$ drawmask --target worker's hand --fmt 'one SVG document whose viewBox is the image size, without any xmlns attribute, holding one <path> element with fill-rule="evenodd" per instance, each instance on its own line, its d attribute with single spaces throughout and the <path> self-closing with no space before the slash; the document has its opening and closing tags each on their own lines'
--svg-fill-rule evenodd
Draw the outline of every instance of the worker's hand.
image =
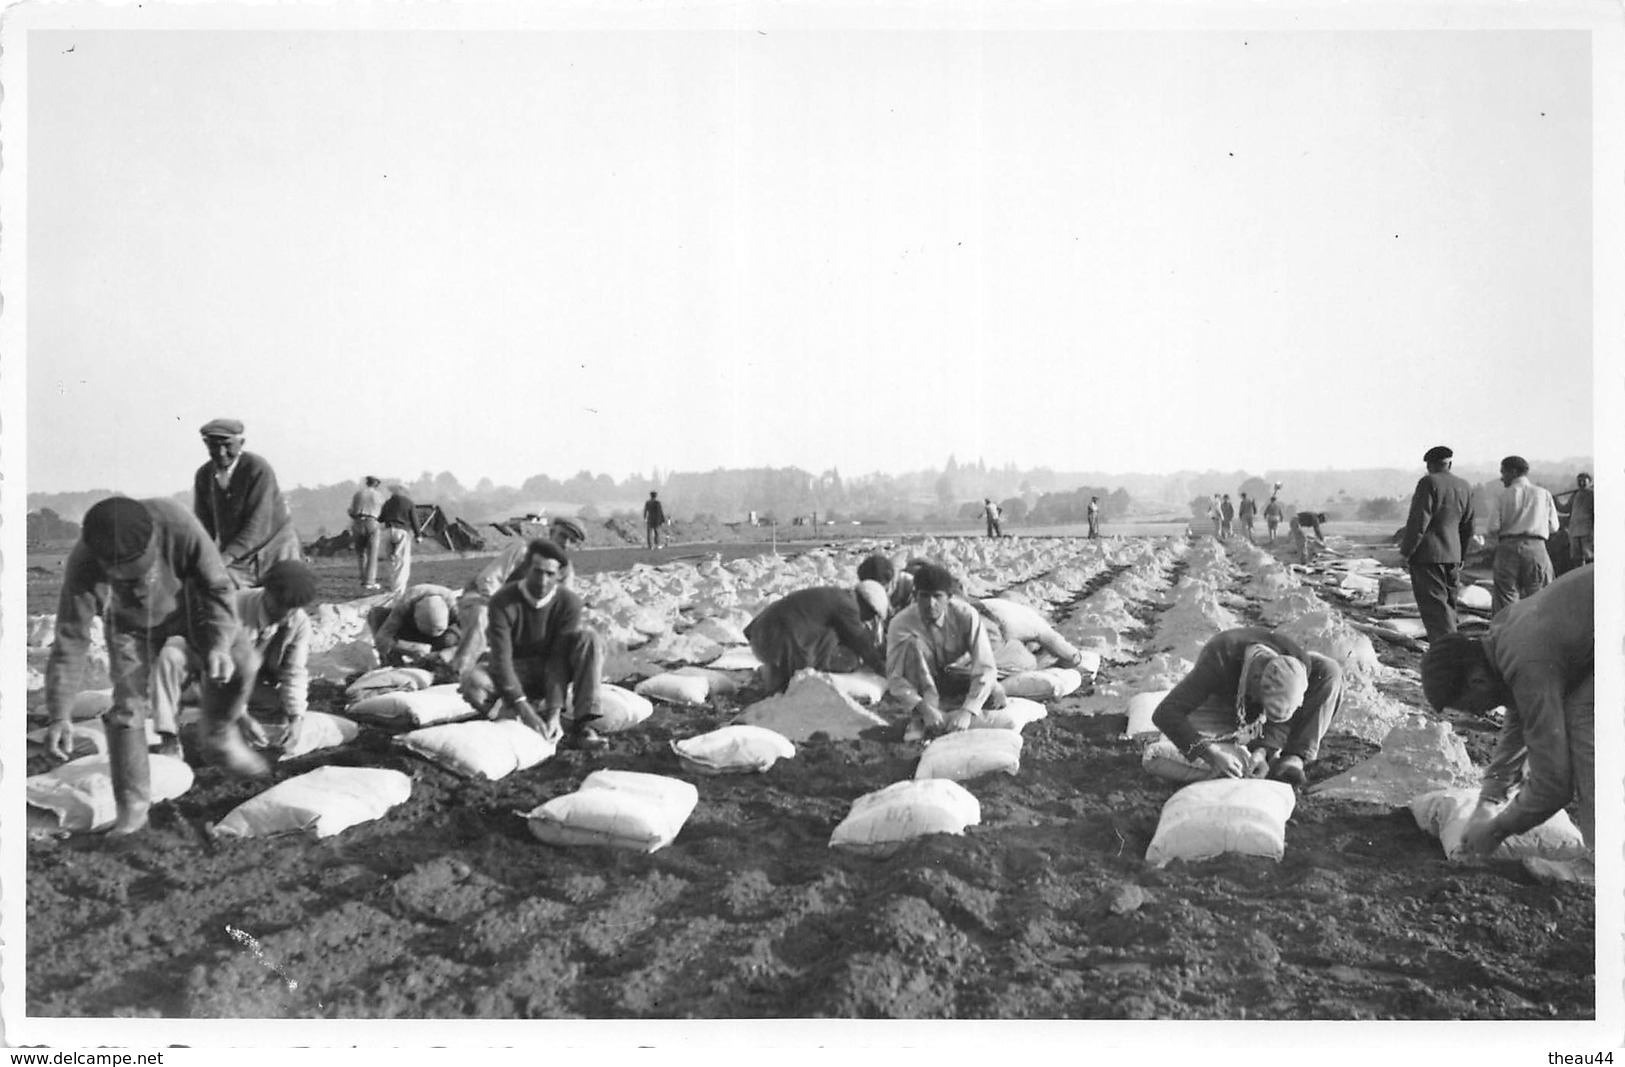
<svg viewBox="0 0 1625 1067">
<path fill-rule="evenodd" d="M 53 719 L 48 728 L 45 739 L 45 747 L 48 754 L 56 759 L 67 760 L 71 758 L 74 748 L 75 732 L 71 719 Z"/>
<path fill-rule="evenodd" d="M 1250 751 L 1250 763 L 1246 777 L 1259 778 L 1267 776 L 1270 768 L 1269 752 L 1265 749 L 1260 748 Z"/>
<path fill-rule="evenodd" d="M 1241 756 L 1228 747 L 1210 743 L 1200 754 L 1218 776 L 1236 778 L 1246 777 L 1249 765 Z"/>
<path fill-rule="evenodd" d="M 548 714 L 543 722 L 540 732 L 544 740 L 555 744 L 563 738 L 563 730 L 561 720 L 561 709 L 554 709 Z"/>
<path fill-rule="evenodd" d="M 269 740 L 263 726 L 251 716 L 244 714 L 239 716 L 236 721 L 245 738 L 252 747 L 261 749 L 269 747 Z"/>
<path fill-rule="evenodd" d="M 303 714 L 292 716 L 288 719 L 279 747 L 286 751 L 296 750 L 299 745 L 304 727 L 305 719 Z"/>
<path fill-rule="evenodd" d="M 927 732 L 937 731 L 944 727 L 944 717 L 942 712 L 932 704 L 923 701 L 917 706 L 916 711 L 920 718 L 922 725 Z"/>
<path fill-rule="evenodd" d="M 1487 856 L 1498 848 L 1510 835 L 1500 829 L 1496 821 L 1496 807 L 1480 801 L 1470 816 L 1462 838 L 1462 852 L 1472 856 Z"/>
<path fill-rule="evenodd" d="M 965 709 L 959 709 L 946 715 L 945 720 L 946 730 L 950 732 L 964 731 L 969 728 L 975 717 L 973 713 Z"/>
<path fill-rule="evenodd" d="M 207 654 L 206 665 L 206 675 L 209 681 L 218 684 L 224 684 L 232 678 L 234 671 L 234 667 L 230 654 L 222 649 L 214 649 Z"/>
</svg>

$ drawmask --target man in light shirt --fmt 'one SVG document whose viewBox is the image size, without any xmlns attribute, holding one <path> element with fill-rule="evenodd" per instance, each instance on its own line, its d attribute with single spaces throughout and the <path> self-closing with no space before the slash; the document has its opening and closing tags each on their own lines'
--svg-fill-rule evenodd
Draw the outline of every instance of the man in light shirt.
<svg viewBox="0 0 1625 1067">
<path fill-rule="evenodd" d="M 216 546 L 235 586 L 240 589 L 259 584 L 266 570 L 280 560 L 301 558 L 301 550 L 289 509 L 270 464 L 261 456 L 243 451 L 244 423 L 233 419 L 215 419 L 203 425 L 200 431 L 210 458 L 194 473 L 194 512 Z"/>
<path fill-rule="evenodd" d="M 308 565 L 299 561 L 279 561 L 268 570 L 260 587 L 235 591 L 232 608 L 239 624 L 235 640 L 239 646 L 233 657 L 242 678 L 253 680 L 246 685 L 239 680 L 229 688 L 242 708 L 279 708 L 287 723 L 281 746 L 290 749 L 296 744 L 308 705 L 308 657 L 312 625 L 306 609 L 317 599 L 317 578 Z M 153 722 L 160 739 L 159 753 L 179 756 L 178 723 L 183 688 L 202 674 L 205 664 L 195 648 L 182 637 L 171 638 L 155 657 L 151 675 Z M 268 739 L 257 721 L 240 713 L 234 717 L 251 742 L 263 748 Z"/>
<path fill-rule="evenodd" d="M 928 732 L 966 729 L 986 709 L 1004 708 L 1007 699 L 998 681 L 998 669 L 983 618 L 967 601 L 953 595 L 954 577 L 945 567 L 928 562 L 914 572 L 914 603 L 896 616 L 887 630 L 887 693 L 910 713 L 910 721 L 903 738 L 907 741 L 922 740 Z M 944 714 L 944 698 L 961 699 L 958 708 Z M 956 662 L 968 656 L 966 665 Z"/>
<path fill-rule="evenodd" d="M 1566 512 L 1569 516 L 1568 534 L 1570 541 L 1570 566 L 1579 566 L 1594 562 L 1594 493 L 1591 476 L 1584 472 L 1577 475 L 1577 487 L 1568 494 L 1570 498 Z"/>
<path fill-rule="evenodd" d="M 352 521 L 352 529 L 359 568 L 359 579 L 365 590 L 372 591 L 380 588 L 377 578 L 377 568 L 381 539 L 381 512 L 387 498 L 380 488 L 380 478 L 367 474 L 361 488 L 353 495 L 348 514 Z"/>
<path fill-rule="evenodd" d="M 1545 588 L 1553 580 L 1553 567 L 1546 546 L 1546 540 L 1560 528 L 1555 502 L 1549 491 L 1530 482 L 1527 476 L 1530 465 L 1521 456 L 1511 455 L 1502 460 L 1500 470 L 1502 488 L 1497 492 L 1489 510 L 1488 537 L 1494 544 L 1492 617 L 1499 614 L 1508 606 Z"/>
</svg>

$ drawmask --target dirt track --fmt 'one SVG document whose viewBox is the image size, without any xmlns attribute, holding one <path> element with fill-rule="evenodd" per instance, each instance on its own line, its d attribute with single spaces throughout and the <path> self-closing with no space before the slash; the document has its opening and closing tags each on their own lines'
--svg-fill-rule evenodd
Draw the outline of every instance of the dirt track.
<svg viewBox="0 0 1625 1067">
<path fill-rule="evenodd" d="M 652 855 L 540 845 L 514 813 L 571 790 L 598 766 L 680 775 L 667 742 L 717 727 L 760 695 L 747 690 L 696 712 L 659 704 L 653 717 L 598 757 L 572 752 L 498 782 L 467 781 L 390 748 L 386 735 L 368 729 L 354 747 L 284 765 L 287 774 L 329 761 L 393 767 L 413 775 L 412 799 L 383 818 L 324 841 L 213 842 L 202 830 L 256 790 L 202 768 L 191 793 L 156 810 L 154 829 L 121 848 L 90 837 L 27 847 L 28 1014 L 294 1017 L 1580 1019 L 1594 1015 L 1594 902 L 1590 889 L 1535 884 L 1514 863 L 1451 864 L 1405 810 L 1302 796 L 1280 862 L 1238 857 L 1153 871 L 1141 861 L 1173 785 L 1145 775 L 1119 715 L 1065 714 L 1087 691 L 1050 703 L 1050 717 L 1028 726 L 1020 774 L 974 780 L 983 820 L 961 837 L 923 838 L 887 859 L 860 858 L 827 848 L 830 832 L 857 796 L 911 775 L 918 752 L 894 727 L 857 741 L 809 742 L 764 775 L 695 779 L 701 802 L 673 845 Z M 1375 744 L 1332 735 L 1311 781 L 1338 774 L 1377 751 Z M 230 937 L 227 926 L 246 931 L 296 986 L 292 988 Z M 1454 723 L 1481 764 L 1494 737 L 1487 724 Z M 446 560 L 420 568 L 418 579 L 460 581 L 452 571 L 478 562 Z M 1416 653 L 1379 644 L 1385 662 L 1414 668 Z M 313 692 L 314 708 L 338 711 L 336 686 Z M 1137 907 L 1110 906 L 1126 886 L 1142 891 Z M 1129 605 L 1149 628 L 1157 606 Z"/>
</svg>

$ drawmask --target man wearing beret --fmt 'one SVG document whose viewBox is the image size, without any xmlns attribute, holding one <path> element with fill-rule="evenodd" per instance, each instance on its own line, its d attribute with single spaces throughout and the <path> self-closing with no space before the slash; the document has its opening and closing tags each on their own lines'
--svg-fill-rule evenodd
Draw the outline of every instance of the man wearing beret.
<svg viewBox="0 0 1625 1067">
<path fill-rule="evenodd" d="M 1457 594 L 1464 548 L 1473 542 L 1474 516 L 1471 485 L 1451 472 L 1453 451 L 1443 445 L 1430 448 L 1423 456 L 1428 471 L 1415 488 L 1400 546 L 1400 555 L 1408 562 L 1415 599 L 1429 640 L 1457 630 Z"/>
<path fill-rule="evenodd" d="M 257 586 L 268 568 L 282 559 L 300 559 L 300 548 L 290 511 L 280 491 L 273 469 L 261 456 L 243 451 L 243 423 L 233 419 L 214 419 L 200 428 L 210 458 L 194 476 L 194 510 L 205 531 L 213 540 L 236 587 Z"/>
<path fill-rule="evenodd" d="M 182 637 L 202 665 L 203 755 L 206 760 L 242 777 L 266 774 L 265 760 L 247 746 L 239 724 L 255 674 L 246 643 L 237 641 L 231 594 L 233 586 L 217 550 L 196 518 L 171 500 L 112 497 L 94 504 L 84 517 L 80 539 L 66 561 L 55 635 L 46 670 L 46 705 L 52 719 L 45 742 L 50 753 L 66 760 L 73 753 L 72 699 L 80 687 L 93 617 L 103 617 L 114 700 L 104 719 L 117 820 L 110 833 L 128 834 L 146 826 L 150 801 L 150 771 L 145 725 L 150 706 L 150 674 L 154 658 L 171 637 Z"/>
<path fill-rule="evenodd" d="M 988 631 L 981 614 L 963 598 L 954 595 L 955 581 L 950 571 L 936 563 L 924 563 L 914 570 L 913 603 L 897 615 L 886 630 L 887 693 L 909 712 L 910 720 L 904 735 L 905 741 L 922 740 L 929 731 L 968 729 L 984 709 L 1004 708 L 1006 701 Z M 945 714 L 944 698 L 959 699 L 959 707 Z"/>
<path fill-rule="evenodd" d="M 1511 455 L 1502 460 L 1500 470 L 1502 488 L 1497 491 L 1488 516 L 1488 537 L 1494 543 L 1492 616 L 1498 615 L 1508 606 L 1545 588 L 1553 579 L 1553 566 L 1547 550 L 1547 539 L 1559 529 L 1558 513 L 1551 492 L 1527 479 L 1529 465 L 1521 456 Z"/>
<path fill-rule="evenodd" d="M 1319 744 L 1340 707 L 1343 689 L 1341 667 L 1327 655 L 1306 651 L 1289 638 L 1263 628 L 1243 627 L 1222 631 L 1204 645 L 1190 673 L 1168 693 L 1152 715 L 1155 725 L 1190 760 L 1202 759 L 1217 777 L 1269 777 L 1300 788 L 1307 782 L 1306 767 L 1317 758 Z"/>
<path fill-rule="evenodd" d="M 1538 596 L 1512 604 L 1492 621 L 1488 632 L 1481 640 L 1457 633 L 1434 642 L 1420 663 L 1424 696 L 1436 711 L 1451 707 L 1481 716 L 1498 705 L 1507 708 L 1496 747 L 1482 778 L 1479 802 L 1464 834 L 1463 845 L 1471 854 L 1490 854 L 1508 837 L 1539 826 L 1575 799 L 1578 825 L 1587 849 L 1594 849 L 1594 749 L 1595 569 L 1583 566 L 1558 578 Z"/>
</svg>

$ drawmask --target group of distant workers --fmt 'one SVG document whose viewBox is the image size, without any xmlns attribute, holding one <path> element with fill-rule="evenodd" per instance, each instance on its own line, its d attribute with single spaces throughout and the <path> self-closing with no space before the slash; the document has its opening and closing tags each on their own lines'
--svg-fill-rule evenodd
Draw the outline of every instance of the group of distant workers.
<svg viewBox="0 0 1625 1067">
<path fill-rule="evenodd" d="M 1004 536 L 1002 528 L 1003 508 L 990 498 L 983 498 L 983 514 L 986 524 L 986 537 L 993 538 Z M 1087 538 L 1098 539 L 1100 535 L 1100 506 L 1098 496 L 1091 496 L 1086 509 L 1087 529 Z"/>
</svg>

